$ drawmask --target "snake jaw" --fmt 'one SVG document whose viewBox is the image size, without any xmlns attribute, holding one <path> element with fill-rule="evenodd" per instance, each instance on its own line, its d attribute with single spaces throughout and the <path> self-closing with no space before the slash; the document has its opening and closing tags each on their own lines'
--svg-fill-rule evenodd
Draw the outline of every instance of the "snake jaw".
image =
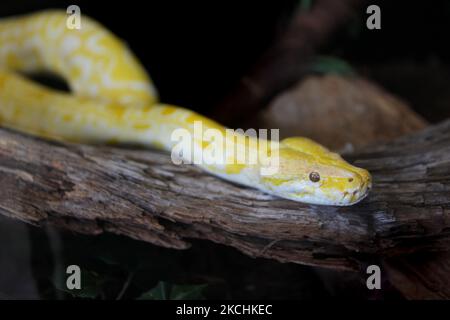
<svg viewBox="0 0 450 320">
<path fill-rule="evenodd" d="M 322 174 L 321 180 L 315 182 L 310 180 L 307 174 L 298 174 L 294 176 L 286 175 L 286 172 L 279 172 L 276 176 L 260 180 L 266 186 L 266 192 L 271 193 L 283 198 L 311 204 L 322 205 L 349 206 L 357 203 L 364 199 L 368 194 L 371 188 L 371 176 L 366 170 L 348 165 L 344 170 L 341 166 L 335 170 L 329 166 L 325 167 L 313 167 Z"/>
<path fill-rule="evenodd" d="M 358 174 L 359 178 L 358 186 L 352 190 L 348 191 L 344 191 L 343 196 L 338 205 L 346 206 L 347 205 L 353 205 L 361 201 L 368 196 L 369 193 L 372 186 L 371 178 L 369 173 L 363 169 L 359 169 L 365 171 L 363 176 Z"/>
</svg>

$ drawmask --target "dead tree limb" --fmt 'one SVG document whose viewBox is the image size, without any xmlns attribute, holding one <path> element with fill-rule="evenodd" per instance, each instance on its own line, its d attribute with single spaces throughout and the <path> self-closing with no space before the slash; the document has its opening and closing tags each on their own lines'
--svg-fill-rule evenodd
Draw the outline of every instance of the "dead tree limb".
<svg viewBox="0 0 450 320">
<path fill-rule="evenodd" d="M 390 257 L 420 251 L 444 251 L 448 249 L 450 230 L 450 120 L 441 124 L 388 144 L 368 149 L 352 156 L 350 161 L 371 170 L 374 180 L 374 188 L 370 196 L 358 205 L 347 207 L 312 206 L 272 197 L 255 190 L 234 185 L 213 177 L 190 165 L 174 166 L 167 154 L 155 151 L 55 143 L 23 135 L 4 129 L 0 129 L 0 214 L 36 225 L 52 224 L 87 234 L 111 232 L 150 242 L 162 246 L 180 249 L 189 247 L 189 238 L 205 239 L 234 247 L 251 256 L 340 269 L 357 269 L 366 258 L 376 256 Z"/>
</svg>

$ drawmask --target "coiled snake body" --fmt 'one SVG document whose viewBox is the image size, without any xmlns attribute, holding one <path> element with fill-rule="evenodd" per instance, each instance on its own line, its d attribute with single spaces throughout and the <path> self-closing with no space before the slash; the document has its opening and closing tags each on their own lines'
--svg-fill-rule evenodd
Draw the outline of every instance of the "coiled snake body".
<svg viewBox="0 0 450 320">
<path fill-rule="evenodd" d="M 136 58 L 120 40 L 97 22 L 83 16 L 82 29 L 70 29 L 66 27 L 67 13 L 60 11 L 44 11 L 24 16 L 0 19 L 0 125 L 43 137 L 68 141 L 96 143 L 132 143 L 172 150 L 176 143 L 170 138 L 174 130 L 182 128 L 189 132 L 193 131 L 195 122 L 200 121 L 205 129 L 215 129 L 222 134 L 227 145 L 237 152 L 230 154 L 231 160 L 240 152 L 258 153 L 252 142 L 262 142 L 254 137 L 244 137 L 236 133 L 230 138 L 225 135 L 226 130 L 223 126 L 188 109 L 159 103 L 151 80 Z M 269 152 L 276 153 L 279 158 L 277 170 L 271 174 L 261 174 L 261 163 L 197 163 L 203 169 L 222 178 L 248 186 L 285 198 L 307 203 L 333 205 L 351 205 L 364 198 L 371 186 L 370 174 L 366 170 L 350 165 L 339 156 L 307 138 L 294 137 L 270 144 Z M 44 70 L 59 74 L 68 81 L 72 94 L 59 92 L 35 83 L 14 72 L 34 72 Z M 193 141 L 193 153 L 197 154 L 215 144 L 200 136 Z"/>
</svg>

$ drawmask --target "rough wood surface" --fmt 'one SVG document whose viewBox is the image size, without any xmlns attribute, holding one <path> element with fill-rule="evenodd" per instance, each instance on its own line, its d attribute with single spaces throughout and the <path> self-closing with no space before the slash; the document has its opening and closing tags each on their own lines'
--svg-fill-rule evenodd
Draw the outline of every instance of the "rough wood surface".
<svg viewBox="0 0 450 320">
<path fill-rule="evenodd" d="M 341 269 L 358 269 L 361 261 L 375 254 L 389 257 L 423 250 L 432 251 L 448 250 L 450 230 L 450 120 L 414 135 L 352 155 L 351 161 L 370 170 L 374 179 L 374 188 L 370 196 L 361 203 L 350 207 L 311 206 L 269 196 L 253 189 L 243 188 L 220 180 L 202 172 L 194 166 L 176 166 L 172 164 L 169 155 L 155 151 L 53 143 L 2 129 L 0 131 L 0 213 L 36 225 L 50 223 L 76 231 L 92 234 L 110 231 L 163 246 L 181 249 L 189 247 L 189 238 L 206 239 L 234 247 L 252 256 Z"/>
</svg>

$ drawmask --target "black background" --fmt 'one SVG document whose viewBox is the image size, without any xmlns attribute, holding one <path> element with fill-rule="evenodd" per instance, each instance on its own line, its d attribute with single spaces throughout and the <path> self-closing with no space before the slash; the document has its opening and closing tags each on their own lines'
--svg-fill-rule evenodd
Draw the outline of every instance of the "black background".
<svg viewBox="0 0 450 320">
<path fill-rule="evenodd" d="M 93 1 L 16 0 L 0 3 L 0 16 L 7 16 L 35 11 L 47 8 L 59 8 L 64 10 L 70 3 L 79 5 L 82 13 L 92 16 L 126 41 L 145 66 L 154 80 L 164 102 L 178 104 L 206 113 L 221 101 L 282 30 L 300 0 L 278 1 L 229 1 L 225 0 L 205 1 Z M 367 3 L 380 5 L 382 16 L 382 29 L 373 31 L 365 29 L 365 5 L 322 49 L 321 54 L 335 54 L 357 65 L 371 65 L 382 62 L 402 60 L 410 60 L 419 65 L 433 58 L 448 64 L 450 55 L 448 36 L 450 29 L 450 1 L 441 0 L 437 1 L 371 1 Z M 394 84 L 392 90 L 404 92 Z"/>
</svg>

